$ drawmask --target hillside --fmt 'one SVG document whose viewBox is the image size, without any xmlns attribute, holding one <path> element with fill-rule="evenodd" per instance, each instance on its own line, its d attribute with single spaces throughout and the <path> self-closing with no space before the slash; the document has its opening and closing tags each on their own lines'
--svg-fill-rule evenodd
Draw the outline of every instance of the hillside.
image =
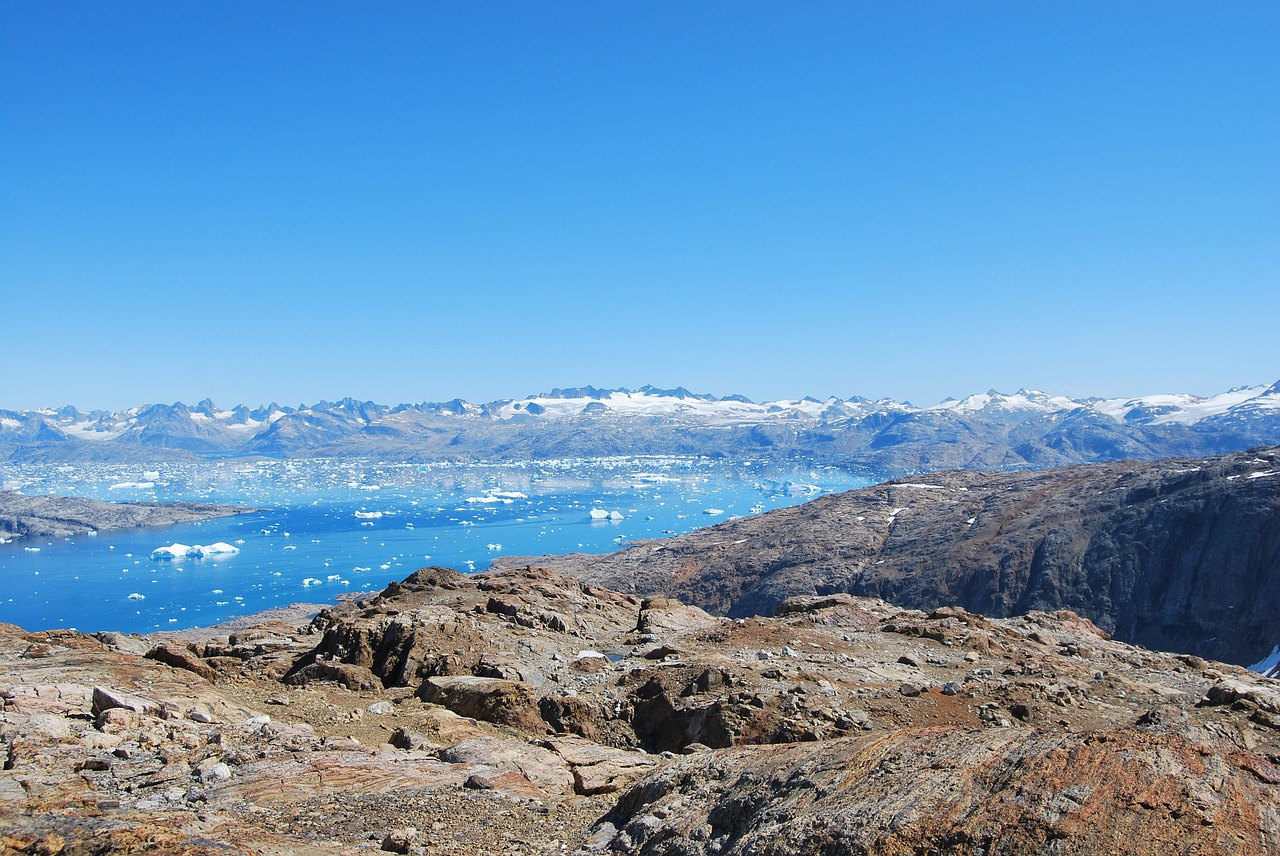
<svg viewBox="0 0 1280 856">
<path fill-rule="evenodd" d="M 1126 642 L 1244 664 L 1261 661 L 1280 639 L 1275 617 L 1280 614 L 1280 447 L 1202 459 L 1112 463 L 1013 473 L 950 471 L 899 480 L 721 524 L 673 538 L 646 542 L 607 556 L 506 557 L 498 563 L 501 568 L 532 564 L 553 568 L 621 591 L 672 596 L 715 612 L 734 616 L 769 615 L 790 595 L 844 593 L 881 598 L 906 607 L 930 609 L 953 604 L 991 616 L 1010 616 L 1033 610 L 1073 609 Z"/>
</svg>

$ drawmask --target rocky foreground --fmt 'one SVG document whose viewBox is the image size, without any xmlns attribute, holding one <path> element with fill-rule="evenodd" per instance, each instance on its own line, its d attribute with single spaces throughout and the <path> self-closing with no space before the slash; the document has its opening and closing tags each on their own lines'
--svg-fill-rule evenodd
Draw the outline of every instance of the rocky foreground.
<svg viewBox="0 0 1280 856">
<path fill-rule="evenodd" d="M 278 623 L 188 640 L 0 629 L 0 854 L 208 853 L 709 854 L 1018 853 L 1280 853 L 1280 683 L 1232 666 L 1136 648 L 1110 639 L 1090 622 L 1066 610 L 996 620 L 951 607 L 923 613 L 845 594 L 790 598 L 772 618 L 721 618 L 665 598 L 642 600 L 540 569 L 518 569 L 475 576 L 426 568 L 374 597 L 329 608 L 304 627 Z"/>
<path fill-rule="evenodd" d="M 193 502 L 150 503 L 146 502 L 105 502 L 81 498 L 53 496 L 29 496 L 10 491 L 0 491 L 0 538 L 45 537 L 59 538 L 118 529 L 197 522 L 254 511 L 246 507 Z"/>
</svg>

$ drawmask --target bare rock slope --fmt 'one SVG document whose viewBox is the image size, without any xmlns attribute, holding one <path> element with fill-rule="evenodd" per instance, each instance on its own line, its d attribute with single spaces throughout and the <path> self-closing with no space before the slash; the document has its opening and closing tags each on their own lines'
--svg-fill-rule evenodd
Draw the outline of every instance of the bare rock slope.
<svg viewBox="0 0 1280 856">
<path fill-rule="evenodd" d="M 730 616 L 769 615 L 790 595 L 848 592 L 925 610 L 952 604 L 995 617 L 1068 607 L 1125 641 L 1157 649 L 1183 651 L 1246 665 L 1264 657 L 1280 639 L 1274 617 L 1280 613 L 1280 446 L 1209 458 L 1099 464 L 1017 473 L 950 471 L 902 479 L 719 525 L 669 539 L 645 542 L 608 556 L 517 557 L 502 560 L 500 567 L 535 562 L 620 591 L 671 596 Z"/>
<path fill-rule="evenodd" d="M 0 629 L 0 854 L 209 853 L 453 853 L 846 854 L 950 851 L 993 853 L 1278 853 L 1280 847 L 1280 683 L 1236 667 L 1132 648 L 1067 610 L 991 620 L 955 607 L 925 613 L 843 594 L 789 598 L 776 617 L 729 619 L 665 598 L 640 599 L 534 567 L 471 576 L 433 567 L 370 597 L 332 607 L 301 628 L 278 622 L 232 632 L 153 638 Z"/>
</svg>

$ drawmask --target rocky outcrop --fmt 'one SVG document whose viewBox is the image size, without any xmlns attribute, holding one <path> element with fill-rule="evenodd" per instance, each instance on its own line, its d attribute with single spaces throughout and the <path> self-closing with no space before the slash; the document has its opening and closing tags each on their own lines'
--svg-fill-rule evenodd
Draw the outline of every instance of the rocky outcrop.
<svg viewBox="0 0 1280 856">
<path fill-rule="evenodd" d="M 267 625 L 148 640 L 153 659 L 126 652 L 142 639 L 0 629 L 0 856 L 21 852 L 342 853 L 380 845 L 460 853 L 728 853 L 1109 852 L 1135 842 L 1171 852 L 1275 853 L 1280 836 L 1280 684 L 1238 667 L 1133 648 L 1066 609 L 995 620 L 953 606 L 925 612 L 842 594 L 792 597 L 776 617 L 721 619 L 663 596 L 643 601 L 544 570 L 526 569 L 473 576 L 427 568 L 366 601 L 340 604 L 305 626 Z M 374 669 L 407 678 L 386 684 Z M 451 673 L 407 664 L 447 664 Z"/>
<path fill-rule="evenodd" d="M 38 537 L 64 537 L 108 530 L 195 522 L 250 512 L 256 510 L 243 507 L 191 502 L 153 503 L 137 502 L 112 503 L 73 497 L 45 496 L 28 496 L 11 491 L 0 491 L 0 538 Z"/>
<path fill-rule="evenodd" d="M 973 612 L 1002 617 L 1032 610 L 1073 609 L 1123 640 L 1157 649 L 1186 651 L 1241 664 L 1257 662 L 1276 645 L 1275 615 L 1280 613 L 1280 447 L 1204 459 L 1105 464 L 1016 473 L 952 471 L 904 479 L 726 523 L 662 541 L 647 542 L 606 557 L 518 557 L 503 561 L 539 564 L 639 595 L 663 594 L 728 615 L 772 614 L 788 596 L 848 592 L 927 610 L 956 603 Z"/>
<path fill-rule="evenodd" d="M 1211 734 L 1174 734 L 1162 729 L 1114 728 L 1085 735 L 1026 729 L 981 730 L 939 727 L 898 731 L 887 737 L 845 738 L 812 744 L 727 750 L 674 762 L 625 793 L 578 855 L 624 852 L 659 856 L 766 853 L 779 855 L 962 852 L 1035 854 L 1264 853 L 1277 849 L 1270 836 L 1280 814 L 1280 765 L 1253 752 L 1216 755 Z"/>
<path fill-rule="evenodd" d="M 445 707 L 460 715 L 535 733 L 546 729 L 546 722 L 541 718 L 537 699 L 532 687 L 525 682 L 493 678 L 464 675 L 458 676 L 428 678 L 422 685 L 419 693 L 423 700 Z"/>
</svg>

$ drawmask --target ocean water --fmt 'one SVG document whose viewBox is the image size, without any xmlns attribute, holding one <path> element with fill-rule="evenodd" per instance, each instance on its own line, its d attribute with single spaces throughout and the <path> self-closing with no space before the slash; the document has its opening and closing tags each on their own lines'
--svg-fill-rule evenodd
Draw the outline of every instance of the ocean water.
<svg viewBox="0 0 1280 856">
<path fill-rule="evenodd" d="M 799 461 L 787 464 L 672 457 L 632 457 L 518 463 L 414 464 L 331 461 L 208 462 L 144 467 L 117 465 L 0 465 L 0 485 L 29 494 L 57 493 L 107 500 L 195 500 L 250 505 L 263 511 L 197 524 L 110 532 L 59 539 L 22 539 L 0 547 L 0 620 L 30 629 L 74 628 L 87 632 L 108 629 L 135 632 L 186 629 L 297 602 L 331 603 L 346 592 L 375 591 L 423 566 L 442 565 L 464 571 L 483 571 L 496 556 L 613 551 L 633 539 L 677 534 L 725 520 L 805 501 L 821 494 L 866 486 L 871 480 L 842 470 Z M 151 559 L 152 550 L 172 543 L 209 544 L 221 541 L 239 546 L 239 553 L 201 558 Z"/>
</svg>

